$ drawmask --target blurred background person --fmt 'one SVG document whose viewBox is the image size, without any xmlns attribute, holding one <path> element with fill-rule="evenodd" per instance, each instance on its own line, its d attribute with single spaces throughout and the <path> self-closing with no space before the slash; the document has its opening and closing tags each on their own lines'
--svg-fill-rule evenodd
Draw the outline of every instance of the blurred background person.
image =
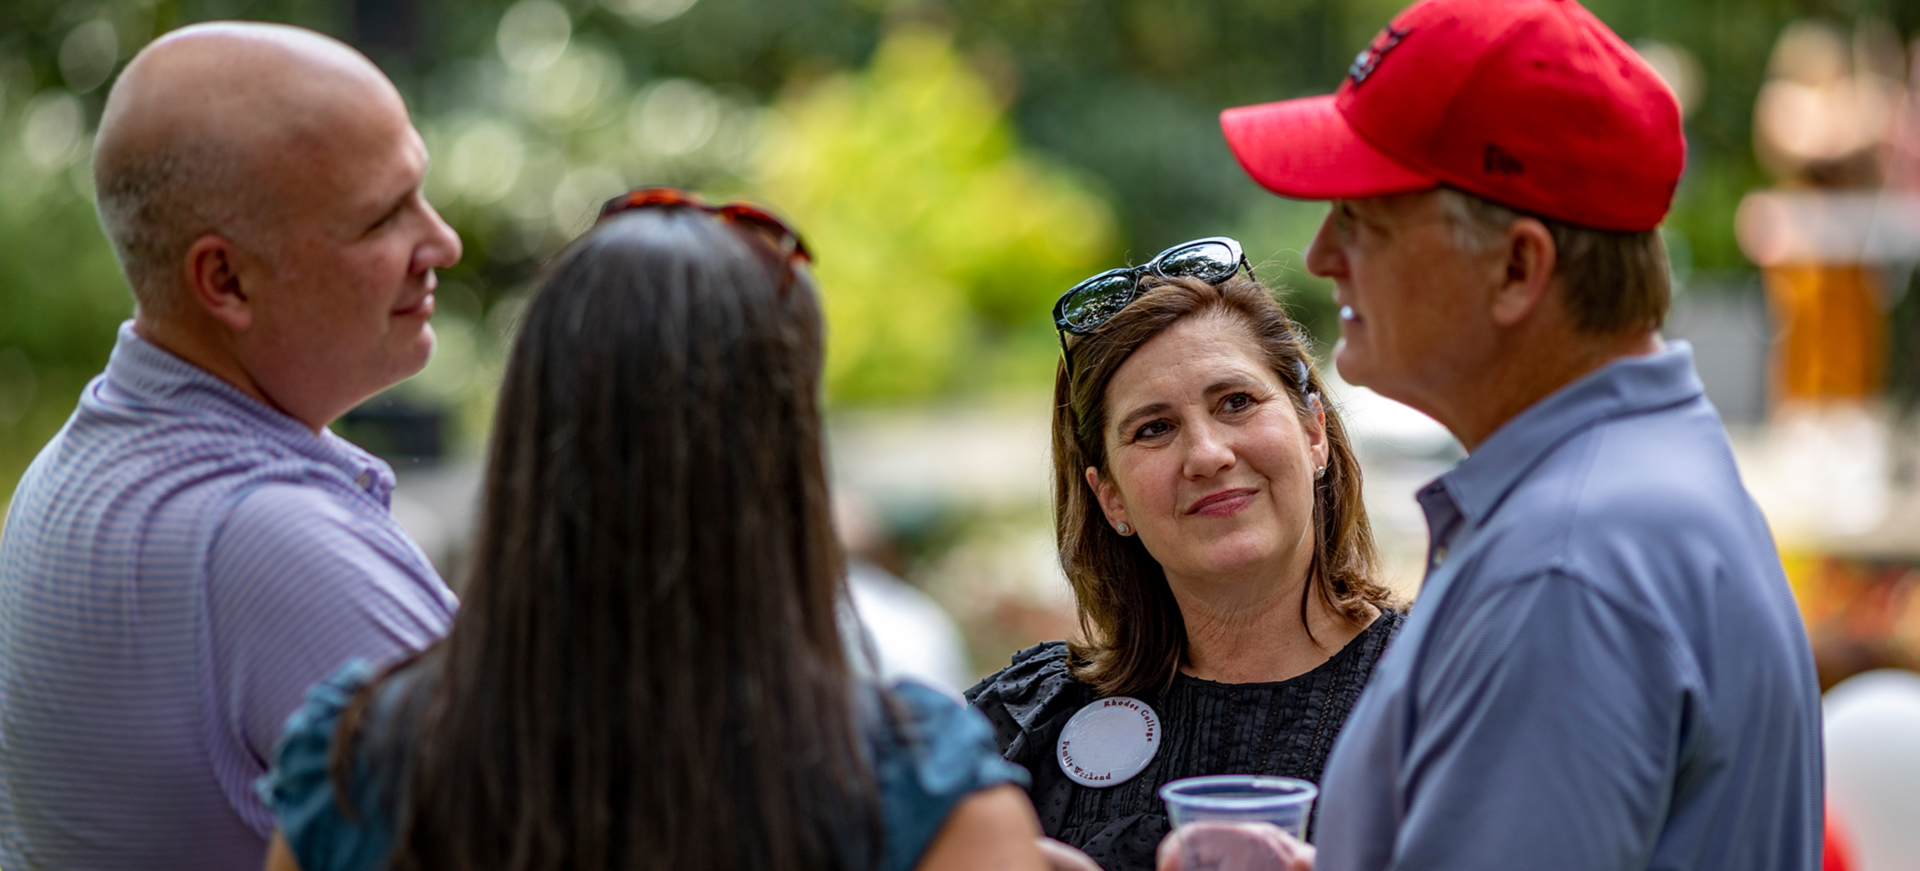
<svg viewBox="0 0 1920 871">
<path fill-rule="evenodd" d="M 886 688 L 854 677 L 835 622 L 843 559 L 830 522 L 818 411 L 822 324 L 802 242 L 781 223 L 747 206 L 703 207 L 677 191 L 650 189 L 609 202 L 604 220 L 560 259 L 531 302 L 506 370 L 466 604 L 446 642 L 382 672 L 357 662 L 318 687 L 293 719 L 263 787 L 281 826 L 270 869 L 557 868 L 842 869 L 1040 868 L 1036 825 L 1017 769 L 998 758 L 982 718 L 941 693 L 909 682 Z"/>
<path fill-rule="evenodd" d="M 857 666 L 886 682 L 910 677 L 958 697 L 969 678 L 964 639 L 954 621 L 932 596 L 904 581 L 887 563 L 898 563 L 898 552 L 870 507 L 842 490 L 835 498 L 835 521 L 847 554 L 847 583 L 851 613 L 843 616 L 842 631 Z"/>
<path fill-rule="evenodd" d="M 146 49 L 115 85 L 93 151 L 100 213 L 139 308 L 121 328 L 105 373 L 88 386 L 65 428 L 41 453 L 15 493 L 0 546 L 0 861 L 7 869 L 257 868 L 264 856 L 272 818 L 250 788 L 305 688 L 353 656 L 384 660 L 423 647 L 446 630 L 456 600 L 389 510 L 392 468 L 326 429 L 353 406 L 422 368 L 432 351 L 436 272 L 459 261 L 462 243 L 422 195 L 427 154 L 395 86 L 359 52 L 317 33 L 283 26 L 227 23 L 182 29 Z"/>
<path fill-rule="evenodd" d="M 1170 825 L 1157 789 L 1177 778 L 1222 773 L 1271 774 L 1318 781 L 1335 738 L 1402 617 L 1375 576 L 1375 554 L 1361 494 L 1361 474 L 1338 414 L 1328 406 L 1300 334 L 1263 285 L 1238 273 L 1243 261 L 1237 242 L 1210 238 L 1170 249 L 1142 267 L 1104 272 L 1067 292 L 1056 309 L 1065 345 L 1056 380 L 1053 432 L 1056 529 L 1061 563 L 1074 588 L 1084 641 L 1046 643 L 1016 653 L 1010 666 L 969 689 L 967 696 L 993 723 L 1000 748 L 1033 775 L 1031 794 L 1047 835 L 1081 849 L 1108 871 L 1148 870 Z M 1106 723 L 1105 705 L 1118 698 L 1147 711 Z M 1081 711 L 1105 725 L 1075 723 Z"/>
</svg>

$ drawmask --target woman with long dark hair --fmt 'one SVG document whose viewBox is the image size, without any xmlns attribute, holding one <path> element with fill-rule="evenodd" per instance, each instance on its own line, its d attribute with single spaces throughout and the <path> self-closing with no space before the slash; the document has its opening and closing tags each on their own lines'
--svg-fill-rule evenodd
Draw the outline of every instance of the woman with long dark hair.
<svg viewBox="0 0 1920 871">
<path fill-rule="evenodd" d="M 1361 497 L 1361 471 L 1299 329 L 1246 267 L 1238 242 L 1218 236 L 1174 246 L 1142 266 L 1105 271 L 1067 290 L 1055 309 L 1064 355 L 1057 371 L 1053 421 L 1054 517 L 1061 564 L 1075 594 L 1082 638 L 1038 645 L 1015 654 L 1010 665 L 966 694 L 993 723 L 1004 754 L 1032 771 L 1031 795 L 1047 835 L 1084 850 L 1107 871 L 1149 870 L 1170 823 L 1157 789 L 1173 779 L 1212 774 L 1279 775 L 1318 781 L 1337 734 L 1403 616 L 1377 574 L 1374 546 Z"/>
<path fill-rule="evenodd" d="M 748 206 L 709 207 L 682 193 L 655 188 L 611 201 L 597 226 L 565 252 L 528 303 L 500 393 L 470 579 L 451 636 L 422 654 L 379 671 L 356 664 L 317 688 L 293 718 L 262 791 L 280 822 L 270 869 L 500 869 L 833 869 L 1038 868 L 1037 823 L 1019 787 L 1026 775 L 997 756 L 985 721 L 934 691 L 905 683 L 886 690 L 854 679 L 835 624 L 843 564 L 829 517 L 818 406 L 823 324 L 801 241 L 777 219 Z"/>
</svg>

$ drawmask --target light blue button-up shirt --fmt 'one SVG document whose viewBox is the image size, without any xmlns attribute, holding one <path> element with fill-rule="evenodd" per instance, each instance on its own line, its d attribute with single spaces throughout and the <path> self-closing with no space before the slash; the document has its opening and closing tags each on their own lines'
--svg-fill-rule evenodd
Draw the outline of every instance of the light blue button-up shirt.
<svg viewBox="0 0 1920 871">
<path fill-rule="evenodd" d="M 394 477 L 387 465 L 328 432 L 318 433 L 141 338 L 124 324 L 105 373 L 87 386 L 72 418 L 36 459 L 16 489 L 0 541 L 0 865 L 9 871 L 159 869 L 259 870 L 273 819 L 251 786 L 265 768 L 285 720 L 315 683 L 355 656 L 383 661 L 443 635 L 455 608 L 454 597 L 388 511 Z"/>
<path fill-rule="evenodd" d="M 1660 353 L 1616 361 L 1549 396 L 1507 423 L 1458 466 L 1420 492 L 1433 540 L 1427 578 L 1411 617 L 1377 668 L 1328 761 L 1317 835 L 1320 871 L 1480 871 L 1484 869 L 1816 871 L 1821 850 L 1822 770 L 1819 694 L 1808 643 L 1765 521 L 1741 483 L 1721 421 L 1705 397 L 1686 343 L 1676 342 Z"/>
</svg>

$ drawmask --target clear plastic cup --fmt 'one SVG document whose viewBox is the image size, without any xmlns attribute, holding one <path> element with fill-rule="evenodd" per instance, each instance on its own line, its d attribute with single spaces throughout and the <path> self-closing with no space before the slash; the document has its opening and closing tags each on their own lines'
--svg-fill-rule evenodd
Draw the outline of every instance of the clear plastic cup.
<svg viewBox="0 0 1920 871">
<path fill-rule="evenodd" d="M 1232 857 L 1244 853 L 1249 840 L 1240 829 L 1243 823 L 1270 823 L 1298 840 L 1306 840 L 1309 813 L 1313 812 L 1313 798 L 1319 795 L 1319 788 L 1293 777 L 1264 777 L 1260 775 L 1211 775 L 1207 777 L 1188 777 L 1160 788 L 1160 796 L 1167 804 L 1167 814 L 1176 832 L 1181 830 L 1181 867 L 1190 871 L 1236 867 L 1266 867 L 1271 859 L 1256 861 Z"/>
</svg>

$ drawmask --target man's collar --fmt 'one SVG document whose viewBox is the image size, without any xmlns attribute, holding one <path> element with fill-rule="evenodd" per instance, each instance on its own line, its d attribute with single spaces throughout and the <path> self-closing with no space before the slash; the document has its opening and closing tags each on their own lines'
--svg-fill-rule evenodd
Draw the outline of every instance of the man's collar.
<svg viewBox="0 0 1920 871">
<path fill-rule="evenodd" d="M 384 501 L 394 481 L 390 465 L 327 430 L 316 433 L 298 420 L 258 400 L 211 373 L 138 335 L 131 320 L 122 323 L 104 375 L 117 399 L 151 407 L 188 408 L 223 419 L 307 457 L 343 469 L 349 478 L 358 479 L 364 474 L 368 491 Z"/>
<path fill-rule="evenodd" d="M 1689 402 L 1705 392 L 1694 367 L 1690 343 L 1670 340 L 1663 350 L 1650 354 L 1620 358 L 1568 384 L 1521 412 L 1494 432 L 1469 457 L 1438 480 L 1459 509 L 1474 526 L 1480 525 L 1511 489 L 1554 448 L 1573 435 L 1602 420 L 1645 412 Z"/>
</svg>

